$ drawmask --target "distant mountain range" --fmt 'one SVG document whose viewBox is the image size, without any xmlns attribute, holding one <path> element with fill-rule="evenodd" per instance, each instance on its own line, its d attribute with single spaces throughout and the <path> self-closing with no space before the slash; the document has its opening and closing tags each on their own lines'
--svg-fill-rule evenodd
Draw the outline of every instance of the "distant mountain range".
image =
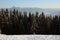
<svg viewBox="0 0 60 40">
<path fill-rule="evenodd" d="M 55 16 L 56 15 L 60 16 L 60 9 L 51 9 L 53 8 L 50 9 L 46 8 L 48 9 L 38 8 L 25 8 L 15 7 L 11 7 L 13 8 L 8 8 L 9 11 L 14 9 L 22 12 L 26 12 L 24 11 L 33 13 L 37 12 L 41 13 L 44 12 L 44 14 L 50 16 L 50 15 Z M 6 9 L 5 7 L 4 9 Z"/>
</svg>

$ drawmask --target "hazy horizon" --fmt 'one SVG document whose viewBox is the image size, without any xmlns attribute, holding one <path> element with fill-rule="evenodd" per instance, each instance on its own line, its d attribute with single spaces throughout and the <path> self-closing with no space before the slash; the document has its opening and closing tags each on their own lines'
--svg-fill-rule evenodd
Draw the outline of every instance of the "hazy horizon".
<svg viewBox="0 0 60 40">
<path fill-rule="evenodd" d="M 16 7 L 29 8 L 33 7 L 34 8 L 60 8 L 60 4 L 59 6 L 60 2 L 60 0 L 0 0 L 0 8 L 10 8 L 14 6 Z"/>
</svg>

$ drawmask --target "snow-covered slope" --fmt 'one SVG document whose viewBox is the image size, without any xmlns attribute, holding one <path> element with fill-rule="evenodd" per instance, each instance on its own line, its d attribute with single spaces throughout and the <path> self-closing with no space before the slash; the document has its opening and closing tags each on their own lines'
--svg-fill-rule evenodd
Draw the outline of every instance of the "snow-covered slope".
<svg viewBox="0 0 60 40">
<path fill-rule="evenodd" d="M 60 40 L 60 35 L 1 35 L 0 33 L 0 40 Z"/>
</svg>

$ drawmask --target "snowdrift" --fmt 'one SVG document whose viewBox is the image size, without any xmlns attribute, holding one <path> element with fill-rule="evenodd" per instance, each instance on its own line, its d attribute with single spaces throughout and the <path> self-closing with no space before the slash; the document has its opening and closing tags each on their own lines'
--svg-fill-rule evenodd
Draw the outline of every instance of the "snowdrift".
<svg viewBox="0 0 60 40">
<path fill-rule="evenodd" d="M 60 35 L 6 35 L 0 34 L 0 40 L 60 40 Z"/>
</svg>

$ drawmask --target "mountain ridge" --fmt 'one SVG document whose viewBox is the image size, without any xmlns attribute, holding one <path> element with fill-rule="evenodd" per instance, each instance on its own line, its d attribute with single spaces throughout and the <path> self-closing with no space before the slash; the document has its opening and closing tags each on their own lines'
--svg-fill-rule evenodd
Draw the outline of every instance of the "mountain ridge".
<svg viewBox="0 0 60 40">
<path fill-rule="evenodd" d="M 50 15 L 55 16 L 56 15 L 60 16 L 60 9 L 56 9 L 52 8 L 51 9 L 47 8 L 48 9 L 40 8 L 27 8 L 15 7 L 10 7 L 12 8 L 7 8 L 9 10 L 12 10 L 13 12 L 14 9 L 19 11 L 22 12 L 26 12 L 24 11 L 33 13 L 37 12 L 42 13 L 43 11 L 45 15 Z M 2 9 L 7 9 L 5 8 Z M 0 10 L 1 10 L 1 9 L 0 8 Z"/>
</svg>

